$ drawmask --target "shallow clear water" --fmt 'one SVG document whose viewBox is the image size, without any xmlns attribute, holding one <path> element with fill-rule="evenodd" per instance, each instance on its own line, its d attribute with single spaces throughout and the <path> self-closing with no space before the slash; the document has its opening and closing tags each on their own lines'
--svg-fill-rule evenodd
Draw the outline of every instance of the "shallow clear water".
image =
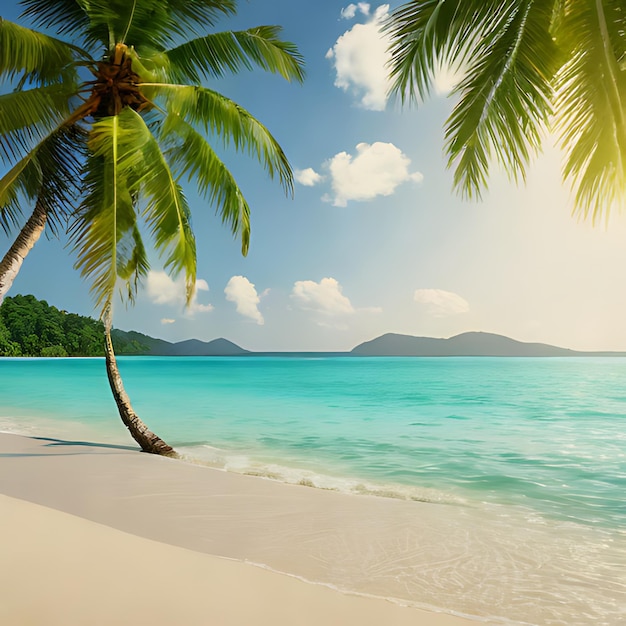
<svg viewBox="0 0 626 626">
<path fill-rule="evenodd" d="M 556 616 L 539 623 L 619 624 L 616 617 L 626 606 L 623 568 L 626 562 L 626 358 L 517 359 L 513 358 L 427 358 L 265 357 L 235 358 L 120 358 L 120 370 L 136 411 L 154 431 L 193 460 L 231 470 L 268 476 L 280 480 L 345 491 L 453 504 L 489 516 L 502 536 L 494 539 L 511 545 L 522 542 L 530 523 L 545 534 L 532 540 L 545 551 L 558 543 L 567 576 L 556 582 L 553 602 L 560 606 L 572 601 L 566 589 L 579 569 L 590 573 L 569 590 L 578 598 L 582 595 L 596 608 L 580 621 Z M 132 443 L 117 417 L 106 381 L 102 359 L 0 359 L 0 430 Z M 518 545 L 520 559 L 528 548 Z M 549 595 L 543 582 L 536 586 Z"/>
</svg>

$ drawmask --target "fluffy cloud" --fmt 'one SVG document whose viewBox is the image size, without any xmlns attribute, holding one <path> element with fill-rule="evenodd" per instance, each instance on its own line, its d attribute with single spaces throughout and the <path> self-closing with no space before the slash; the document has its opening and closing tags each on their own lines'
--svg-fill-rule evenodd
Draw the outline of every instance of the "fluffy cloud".
<svg viewBox="0 0 626 626">
<path fill-rule="evenodd" d="M 369 15 L 370 9 L 370 3 L 360 2 L 357 4 L 352 3 L 343 9 L 342 9 L 340 14 L 342 19 L 350 19 L 354 18 L 358 10 L 364 15 Z"/>
<path fill-rule="evenodd" d="M 146 287 L 147 294 L 151 301 L 156 304 L 176 306 L 182 308 L 185 306 L 185 286 L 184 277 L 181 276 L 174 280 L 165 272 L 161 271 L 150 271 L 147 276 Z M 206 281 L 200 278 L 196 282 L 196 292 L 190 304 L 185 311 L 185 315 L 192 316 L 196 313 L 208 312 L 212 311 L 214 307 L 210 304 L 201 304 L 197 302 L 198 291 L 209 291 L 209 287 Z M 162 321 L 162 323 L 174 323 L 167 318 L 167 321 Z"/>
<path fill-rule="evenodd" d="M 161 324 L 163 325 L 167 325 L 172 324 L 176 322 L 176 320 L 171 318 L 162 318 L 161 320 Z"/>
<path fill-rule="evenodd" d="M 389 4 L 378 6 L 368 23 L 355 25 L 338 38 L 333 47 L 327 52 L 326 57 L 332 60 L 336 74 L 335 85 L 345 91 L 354 92 L 360 98 L 359 102 L 362 107 L 371 110 L 384 110 L 390 85 L 387 65 L 390 59 L 389 47 L 390 43 L 389 36 L 380 31 L 389 11 Z M 349 18 L 354 17 L 358 8 L 365 15 L 369 15 L 369 5 L 360 2 L 357 6 L 351 4 L 342 11 L 342 17 Z"/>
<path fill-rule="evenodd" d="M 355 311 L 349 299 L 343 295 L 341 286 L 335 278 L 323 278 L 319 283 L 309 280 L 295 282 L 291 296 L 296 303 L 303 309 L 312 310 L 330 316 L 353 314 Z"/>
<path fill-rule="evenodd" d="M 417 289 L 414 294 L 414 300 L 419 303 L 426 306 L 429 313 L 435 317 L 444 317 L 468 312 L 470 307 L 468 302 L 463 298 L 455 293 L 439 289 Z"/>
<path fill-rule="evenodd" d="M 318 183 L 322 180 L 322 176 L 316 172 L 313 168 L 307 168 L 303 170 L 295 169 L 294 176 L 297 182 L 305 186 L 313 186 Z"/>
<path fill-rule="evenodd" d="M 227 300 L 235 303 L 237 312 L 244 316 L 253 320 L 260 325 L 264 325 L 264 319 L 257 306 L 260 302 L 260 298 L 253 284 L 245 276 L 232 276 L 224 290 Z"/>
<path fill-rule="evenodd" d="M 335 206 L 346 206 L 348 200 L 364 201 L 369 200 L 379 195 L 386 196 L 393 194 L 397 186 L 406 181 L 420 182 L 423 178 L 420 172 L 409 173 L 410 159 L 399 149 L 391 143 L 376 142 L 373 144 L 361 143 L 356 146 L 357 153 L 355 157 L 345 152 L 338 153 L 328 163 L 332 181 L 333 196 L 332 201 Z"/>
</svg>

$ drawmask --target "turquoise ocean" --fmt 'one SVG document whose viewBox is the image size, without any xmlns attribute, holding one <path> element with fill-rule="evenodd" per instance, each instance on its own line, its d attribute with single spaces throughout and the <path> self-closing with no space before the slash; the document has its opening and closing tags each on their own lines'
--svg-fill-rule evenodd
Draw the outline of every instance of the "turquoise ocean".
<svg viewBox="0 0 626 626">
<path fill-rule="evenodd" d="M 120 357 L 120 369 L 133 406 L 148 426 L 193 462 L 281 481 L 364 496 L 443 504 L 465 512 L 458 523 L 467 523 L 467 512 L 490 519 L 511 548 L 512 567 L 529 553 L 527 530 L 531 524 L 546 559 L 558 564 L 554 570 L 539 565 L 533 576 L 538 602 L 546 607 L 528 619 L 521 610 L 501 608 L 499 615 L 514 623 L 626 625 L 626 358 L 379 358 L 293 354 L 286 356 L 207 357 Z M 101 359 L 0 359 L 0 430 L 23 434 L 133 445 L 115 412 Z M 462 605 L 440 600 L 443 608 L 464 613 Z M 500 584 L 515 585 L 515 574 Z M 524 593 L 533 596 L 526 580 Z"/>
</svg>

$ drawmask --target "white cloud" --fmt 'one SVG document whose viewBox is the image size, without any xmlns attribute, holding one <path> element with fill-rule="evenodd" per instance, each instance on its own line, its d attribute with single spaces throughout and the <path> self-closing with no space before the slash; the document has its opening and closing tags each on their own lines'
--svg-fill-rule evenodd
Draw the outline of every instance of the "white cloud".
<svg viewBox="0 0 626 626">
<path fill-rule="evenodd" d="M 165 318 L 161 319 L 161 324 L 166 325 L 172 324 L 176 322 L 176 320 L 171 318 Z"/>
<path fill-rule="evenodd" d="M 303 170 L 295 169 L 294 176 L 296 181 L 305 186 L 314 186 L 322 180 L 322 176 L 318 173 L 312 168 L 307 168 Z"/>
<path fill-rule="evenodd" d="M 342 9 L 340 14 L 342 19 L 352 19 L 356 15 L 357 7 L 355 4 L 349 4 L 348 6 L 343 9 Z"/>
<path fill-rule="evenodd" d="M 235 303 L 237 312 L 255 321 L 260 325 L 264 325 L 264 319 L 257 306 L 260 302 L 260 298 L 253 284 L 245 277 L 240 276 L 232 276 L 224 290 L 227 300 Z"/>
<path fill-rule="evenodd" d="M 469 311 L 469 303 L 463 298 L 455 293 L 439 289 L 417 289 L 414 294 L 414 300 L 419 303 L 425 305 L 429 313 L 435 317 L 443 317 L 465 313 Z"/>
<path fill-rule="evenodd" d="M 156 304 L 176 306 L 184 309 L 186 298 L 184 277 L 180 276 L 174 281 L 165 271 L 149 271 L 146 282 L 146 288 L 147 294 L 151 301 Z M 211 312 L 214 307 L 210 304 L 201 304 L 197 302 L 198 291 L 209 291 L 209 287 L 206 281 L 199 278 L 196 282 L 196 291 L 190 304 L 185 310 L 185 315 L 192 317 L 195 313 Z M 163 323 L 173 323 L 171 322 L 162 322 Z"/>
<path fill-rule="evenodd" d="M 370 110 L 384 110 L 390 85 L 387 65 L 390 60 L 390 38 L 380 30 L 389 11 L 389 4 L 378 6 L 368 23 L 355 25 L 338 38 L 333 47 L 327 52 L 326 57 L 332 59 L 336 73 L 335 85 L 345 91 L 351 91 L 358 94 L 360 106 Z M 360 2 L 356 7 L 352 4 L 342 11 L 342 17 L 355 17 L 357 6 L 364 15 L 369 15 L 369 5 Z"/>
<path fill-rule="evenodd" d="M 338 153 L 327 163 L 331 174 L 334 197 L 332 201 L 335 206 L 346 206 L 348 200 L 364 201 L 372 199 L 378 195 L 387 196 L 393 194 L 397 186 L 406 181 L 420 182 L 424 177 L 420 172 L 409 173 L 410 159 L 399 149 L 391 143 L 376 142 L 373 144 L 361 143 L 356 146 L 357 155 L 355 157 L 345 152 Z"/>
<path fill-rule="evenodd" d="M 156 304 L 178 304 L 181 298 L 181 285 L 180 281 L 175 282 L 164 272 L 149 271 L 146 283 L 147 293 L 150 299 Z M 184 300 L 184 284 L 182 299 Z"/>
<path fill-rule="evenodd" d="M 336 279 L 328 277 L 323 279 L 318 283 L 310 280 L 302 281 L 295 281 L 291 296 L 294 300 L 301 308 L 318 312 L 329 316 L 353 314 L 355 311 L 350 301 L 342 292 L 342 288 Z"/>
<path fill-rule="evenodd" d="M 369 3 L 364 2 L 360 2 L 357 4 L 352 3 L 343 9 L 342 9 L 340 14 L 342 19 L 351 19 L 355 17 L 357 10 L 361 12 L 364 15 L 369 15 L 370 9 Z"/>
</svg>

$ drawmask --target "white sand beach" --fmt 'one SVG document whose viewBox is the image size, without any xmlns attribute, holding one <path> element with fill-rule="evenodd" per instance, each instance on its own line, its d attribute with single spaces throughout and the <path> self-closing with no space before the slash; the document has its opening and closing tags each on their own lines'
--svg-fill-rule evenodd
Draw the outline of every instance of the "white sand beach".
<svg viewBox="0 0 626 626">
<path fill-rule="evenodd" d="M 0 576 L 0 623 L 15 626 L 142 624 L 313 626 L 343 624 L 371 625 L 454 626 L 477 624 L 474 620 L 397 604 L 381 598 L 346 593 L 298 579 L 301 571 L 314 572 L 305 555 L 319 559 L 319 550 L 312 538 L 323 533 L 322 523 L 350 524 L 386 499 L 349 496 L 218 471 L 175 460 L 155 457 L 120 447 L 0 434 Z M 311 545 L 304 545 L 297 526 L 310 525 L 306 530 Z M 433 524 L 438 510 L 430 508 L 424 522 Z M 263 562 L 288 575 L 250 564 Z"/>
</svg>

